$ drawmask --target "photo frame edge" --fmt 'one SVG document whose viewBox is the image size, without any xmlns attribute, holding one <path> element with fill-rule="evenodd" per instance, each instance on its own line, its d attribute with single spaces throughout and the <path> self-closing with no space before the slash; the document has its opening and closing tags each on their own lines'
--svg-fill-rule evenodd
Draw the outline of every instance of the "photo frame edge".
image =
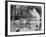
<svg viewBox="0 0 46 37">
<path fill-rule="evenodd" d="M 45 34 L 45 3 L 34 2 L 30 2 L 20 1 L 5 1 L 5 36 L 20 36 L 31 35 L 36 35 Z M 8 26 L 7 28 L 8 21 L 7 16 L 8 16 L 7 12 L 8 14 L 8 9 L 7 5 L 8 7 L 8 2 L 15 2 L 26 3 L 31 3 L 40 4 L 44 4 L 44 33 L 40 33 L 34 34 L 24 34 L 20 35 L 22 34 L 18 35 L 8 35 Z"/>
</svg>

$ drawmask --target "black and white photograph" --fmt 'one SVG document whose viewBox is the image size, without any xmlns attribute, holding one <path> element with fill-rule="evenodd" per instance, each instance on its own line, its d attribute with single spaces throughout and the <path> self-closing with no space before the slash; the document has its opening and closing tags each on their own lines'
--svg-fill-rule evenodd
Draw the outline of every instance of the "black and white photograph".
<svg viewBox="0 0 46 37">
<path fill-rule="evenodd" d="M 31 3 L 27 3 L 17 2 L 8 2 L 7 8 L 8 12 L 7 11 L 8 15 L 8 22 L 7 27 L 8 25 L 7 29 L 8 31 L 8 35 L 18 35 L 22 34 L 20 35 L 27 34 L 37 34 L 44 33 L 44 4 Z"/>
<path fill-rule="evenodd" d="M 40 20 L 41 16 L 41 6 L 31 6 L 19 5 L 10 5 L 11 9 L 10 12 L 11 10 L 10 19 L 10 30 L 11 32 L 15 32 L 28 31 L 41 31 L 41 18 Z"/>
</svg>

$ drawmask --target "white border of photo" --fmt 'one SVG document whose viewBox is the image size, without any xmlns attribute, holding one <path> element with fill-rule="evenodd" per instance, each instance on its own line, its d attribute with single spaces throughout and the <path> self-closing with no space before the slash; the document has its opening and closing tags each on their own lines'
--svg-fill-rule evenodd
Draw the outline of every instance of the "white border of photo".
<svg viewBox="0 0 46 37">
<path fill-rule="evenodd" d="M 8 2 L 8 35 L 13 35 L 24 34 L 33 34 L 40 33 L 44 33 L 44 17 L 43 19 L 44 15 L 44 4 L 36 4 L 32 3 L 34 4 L 30 3 L 24 3 L 12 2 Z M 40 31 L 33 31 L 21 32 L 10 32 L 10 5 L 23 5 L 34 6 L 41 6 L 42 8 L 42 23 L 41 21 L 42 25 L 42 30 Z"/>
</svg>

